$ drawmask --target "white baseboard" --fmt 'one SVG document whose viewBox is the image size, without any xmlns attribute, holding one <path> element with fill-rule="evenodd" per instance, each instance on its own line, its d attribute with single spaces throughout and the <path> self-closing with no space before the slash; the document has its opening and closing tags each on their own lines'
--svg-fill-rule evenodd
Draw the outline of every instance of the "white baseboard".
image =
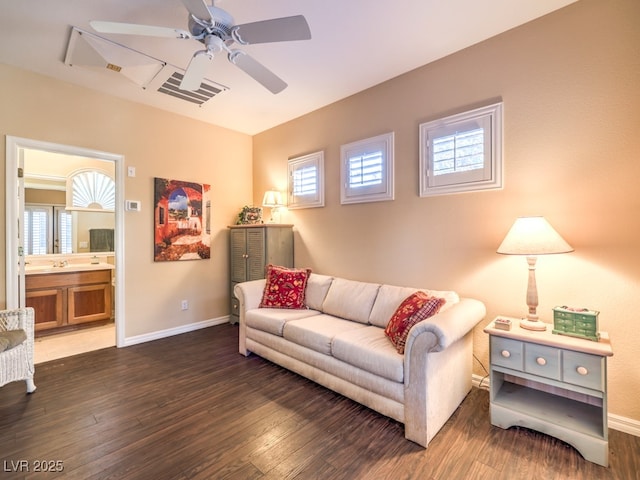
<svg viewBox="0 0 640 480">
<path fill-rule="evenodd" d="M 607 416 L 609 428 L 615 430 L 625 433 L 640 437 L 640 421 L 609 413 Z M 472 374 L 472 384 L 474 387 L 489 390 L 489 377 Z"/>
<path fill-rule="evenodd" d="M 229 322 L 231 316 L 227 315 L 224 316 L 199 322 L 163 330 L 148 333 L 131 337 L 125 337 L 123 346 L 125 347 L 160 339 L 172 336 L 197 330 Z"/>
<path fill-rule="evenodd" d="M 640 421 L 632 419 L 609 413 L 608 416 L 608 424 L 609 428 L 636 436 L 640 437 Z"/>
</svg>

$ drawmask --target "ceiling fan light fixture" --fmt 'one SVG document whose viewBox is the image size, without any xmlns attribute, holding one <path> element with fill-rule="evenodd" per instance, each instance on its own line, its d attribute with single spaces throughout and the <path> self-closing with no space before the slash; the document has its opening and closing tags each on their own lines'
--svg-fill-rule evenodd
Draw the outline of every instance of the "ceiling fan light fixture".
<svg viewBox="0 0 640 480">
<path fill-rule="evenodd" d="M 221 38 L 215 35 L 208 35 L 205 39 L 205 43 L 208 52 L 212 54 L 217 53 L 223 50 L 226 46 Z"/>
</svg>

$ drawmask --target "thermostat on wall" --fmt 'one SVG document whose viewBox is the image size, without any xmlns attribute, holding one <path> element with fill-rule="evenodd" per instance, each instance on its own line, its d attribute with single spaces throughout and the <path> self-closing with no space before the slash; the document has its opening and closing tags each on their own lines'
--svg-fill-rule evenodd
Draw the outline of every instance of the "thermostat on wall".
<svg viewBox="0 0 640 480">
<path fill-rule="evenodd" d="M 125 205 L 126 210 L 129 211 L 140 211 L 141 209 L 141 203 L 140 201 L 130 200 L 126 200 Z"/>
</svg>

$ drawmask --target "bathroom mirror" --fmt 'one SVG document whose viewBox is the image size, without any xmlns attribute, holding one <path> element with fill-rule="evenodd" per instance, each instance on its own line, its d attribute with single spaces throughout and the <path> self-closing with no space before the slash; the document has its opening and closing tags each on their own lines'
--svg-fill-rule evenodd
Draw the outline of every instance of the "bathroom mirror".
<svg viewBox="0 0 640 480">
<path fill-rule="evenodd" d="M 97 252 L 110 252 L 114 251 L 115 207 L 114 162 L 92 158 L 62 154 L 38 150 L 24 150 L 25 215 L 23 219 L 25 255 L 62 254 L 71 254 Z"/>
</svg>

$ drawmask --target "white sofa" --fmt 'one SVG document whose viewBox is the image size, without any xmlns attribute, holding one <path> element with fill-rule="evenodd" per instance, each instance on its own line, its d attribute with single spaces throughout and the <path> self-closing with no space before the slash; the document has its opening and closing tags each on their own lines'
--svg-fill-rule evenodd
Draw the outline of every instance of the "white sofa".
<svg viewBox="0 0 640 480">
<path fill-rule="evenodd" d="M 460 299 L 455 292 L 431 290 L 366 283 L 311 273 L 308 279 L 305 298 L 306 309 L 259 308 L 266 280 L 258 280 L 237 284 L 233 290 L 240 304 L 239 338 L 239 352 L 246 356 L 252 352 L 281 366 L 295 372 L 404 424 L 406 438 L 425 447 L 453 413 L 471 389 L 472 371 L 472 328 L 485 317 L 485 306 L 478 299 Z M 447 300 L 439 313 L 413 326 L 409 333 L 404 354 L 399 354 L 384 333 L 384 328 L 402 301 L 418 289 Z"/>
</svg>

